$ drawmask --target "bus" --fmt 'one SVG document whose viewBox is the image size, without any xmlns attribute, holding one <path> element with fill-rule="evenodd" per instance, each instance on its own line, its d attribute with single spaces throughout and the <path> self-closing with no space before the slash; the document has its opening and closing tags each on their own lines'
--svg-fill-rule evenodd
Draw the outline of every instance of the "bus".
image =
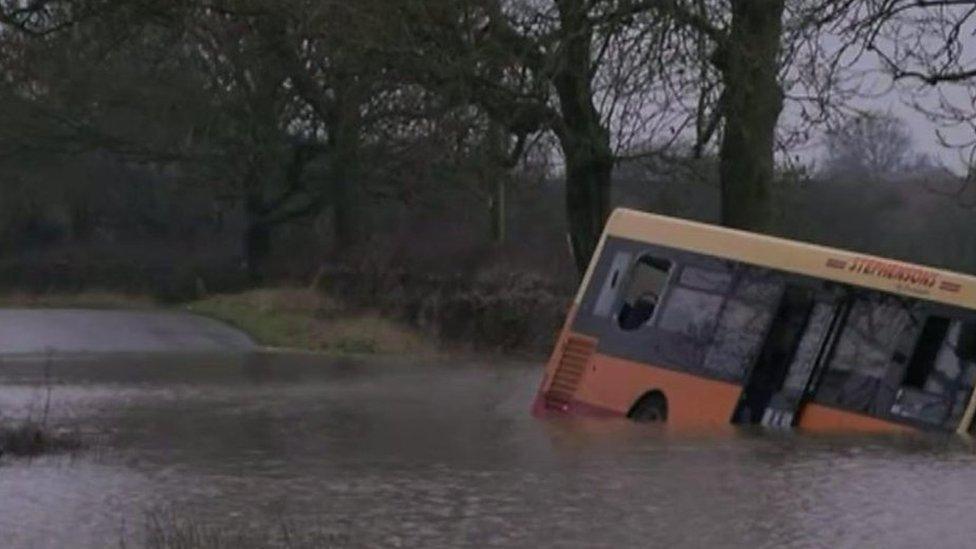
<svg viewBox="0 0 976 549">
<path fill-rule="evenodd" d="M 612 213 L 556 343 L 533 406 L 535 415 L 563 414 L 627 418 L 688 429 L 733 424 L 789 428 L 883 432 L 913 430 L 970 432 L 976 405 L 973 390 L 976 373 L 976 277 L 853 252 L 619 208 Z"/>
</svg>

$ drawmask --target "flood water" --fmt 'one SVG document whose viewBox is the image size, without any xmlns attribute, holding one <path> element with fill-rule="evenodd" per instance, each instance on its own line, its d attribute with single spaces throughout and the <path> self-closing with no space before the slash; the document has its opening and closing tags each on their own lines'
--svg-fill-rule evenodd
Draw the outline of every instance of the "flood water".
<svg viewBox="0 0 976 549">
<path fill-rule="evenodd" d="M 565 547 L 739 546 L 862 547 L 972 547 L 976 509 L 976 457 L 969 443 L 949 437 L 899 438 L 801 436 L 750 431 L 686 434 L 619 421 L 537 420 L 527 413 L 539 376 L 538 364 L 385 361 L 278 355 L 219 357 L 173 356 L 166 358 L 126 357 L 4 363 L 0 369 L 0 410 L 5 418 L 39 417 L 47 406 L 49 424 L 80 429 L 91 446 L 75 454 L 28 459 L 0 457 L 0 544 L 4 547 L 107 547 L 153 545 L 174 532 L 205 532 L 211 541 L 232 535 L 237 543 L 366 547 L 552 546 Z"/>
</svg>

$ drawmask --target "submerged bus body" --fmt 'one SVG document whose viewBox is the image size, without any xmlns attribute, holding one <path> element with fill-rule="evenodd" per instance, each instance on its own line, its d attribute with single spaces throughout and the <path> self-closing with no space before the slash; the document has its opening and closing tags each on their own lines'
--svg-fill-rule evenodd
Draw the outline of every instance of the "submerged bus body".
<svg viewBox="0 0 976 549">
<path fill-rule="evenodd" d="M 846 251 L 618 208 L 611 217 L 547 366 L 534 406 L 534 413 L 624 416 L 643 421 L 664 421 L 677 427 L 696 428 L 733 423 L 825 430 L 893 431 L 911 429 L 969 432 L 976 407 L 973 391 L 976 366 L 976 278 Z"/>
</svg>

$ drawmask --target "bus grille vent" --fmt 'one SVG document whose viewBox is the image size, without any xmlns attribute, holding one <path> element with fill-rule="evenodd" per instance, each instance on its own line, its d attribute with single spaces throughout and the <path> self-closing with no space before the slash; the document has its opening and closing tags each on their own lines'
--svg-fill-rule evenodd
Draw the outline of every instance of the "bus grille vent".
<svg viewBox="0 0 976 549">
<path fill-rule="evenodd" d="M 584 376 L 591 357 L 595 351 L 597 341 L 589 339 L 572 336 L 565 341 L 560 359 L 545 397 L 545 404 L 547 409 L 562 410 L 567 409 L 575 394 Z"/>
</svg>

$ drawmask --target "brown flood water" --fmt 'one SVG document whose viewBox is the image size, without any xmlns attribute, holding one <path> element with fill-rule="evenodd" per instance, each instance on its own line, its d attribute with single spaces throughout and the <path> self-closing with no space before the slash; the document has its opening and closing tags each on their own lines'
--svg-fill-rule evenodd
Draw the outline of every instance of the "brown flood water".
<svg viewBox="0 0 976 549">
<path fill-rule="evenodd" d="M 81 429 L 94 445 L 78 454 L 25 459 L 0 458 L 0 544 L 4 547 L 135 547 L 160 541 L 150 531 L 181 524 L 218 534 L 232 532 L 238 543 L 290 546 L 306 532 L 316 532 L 313 545 L 361 547 L 551 547 L 882 547 L 970 547 L 976 544 L 976 458 L 969 443 L 952 437 L 826 437 L 744 431 L 690 436 L 621 421 L 537 420 L 527 413 L 540 374 L 538 364 L 420 363 L 278 355 L 133 357 L 4 363 L 0 368 L 0 411 L 6 419 L 41 415 L 47 399 L 45 378 L 51 379 L 49 423 Z"/>
</svg>

